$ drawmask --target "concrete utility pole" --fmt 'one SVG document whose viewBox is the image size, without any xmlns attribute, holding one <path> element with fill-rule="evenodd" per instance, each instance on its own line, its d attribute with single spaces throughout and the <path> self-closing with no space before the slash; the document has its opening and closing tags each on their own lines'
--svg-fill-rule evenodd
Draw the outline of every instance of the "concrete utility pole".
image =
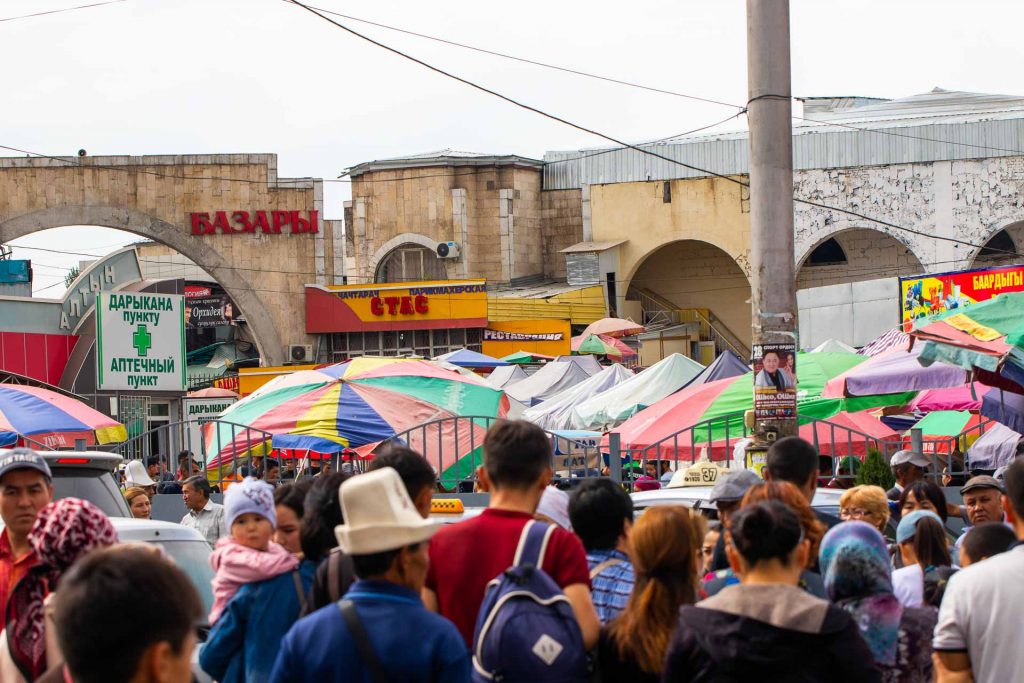
<svg viewBox="0 0 1024 683">
<path fill-rule="evenodd" d="M 793 172 L 792 153 L 789 0 L 747 0 L 749 161 L 752 289 L 753 361 L 765 360 L 760 366 L 771 373 L 766 380 L 755 382 L 755 432 L 761 442 L 796 433 L 796 394 L 794 385 L 796 342 L 796 303 L 794 261 Z M 794 366 L 787 370 L 789 352 Z"/>
</svg>

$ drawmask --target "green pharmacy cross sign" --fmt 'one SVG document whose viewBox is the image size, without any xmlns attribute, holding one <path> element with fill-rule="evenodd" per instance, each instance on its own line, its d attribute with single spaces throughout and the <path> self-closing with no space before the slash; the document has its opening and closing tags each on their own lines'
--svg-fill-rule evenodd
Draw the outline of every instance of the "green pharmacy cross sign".
<svg viewBox="0 0 1024 683">
<path fill-rule="evenodd" d="M 146 325 L 138 325 L 132 339 L 133 346 L 137 351 L 139 356 L 146 357 L 148 349 L 152 347 L 152 336 L 148 331 Z"/>
</svg>

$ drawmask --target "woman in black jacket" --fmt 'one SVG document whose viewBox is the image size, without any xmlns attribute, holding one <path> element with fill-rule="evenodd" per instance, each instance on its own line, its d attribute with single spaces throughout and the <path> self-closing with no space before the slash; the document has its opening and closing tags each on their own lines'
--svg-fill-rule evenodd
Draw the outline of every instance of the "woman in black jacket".
<svg viewBox="0 0 1024 683">
<path fill-rule="evenodd" d="M 683 606 L 663 672 L 662 681 L 724 682 L 758 680 L 778 682 L 838 681 L 865 682 L 881 681 L 870 650 L 847 612 L 796 587 L 808 559 L 809 543 L 804 537 L 798 515 L 780 501 L 766 501 L 741 509 L 733 518 L 726 549 L 730 564 L 742 583 L 725 588 L 716 595 L 694 606 Z"/>
</svg>

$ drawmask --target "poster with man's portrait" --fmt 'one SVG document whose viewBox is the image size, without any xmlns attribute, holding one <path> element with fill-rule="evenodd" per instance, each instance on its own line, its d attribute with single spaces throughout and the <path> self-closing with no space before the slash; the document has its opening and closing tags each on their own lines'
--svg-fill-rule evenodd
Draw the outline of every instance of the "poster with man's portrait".
<svg viewBox="0 0 1024 683">
<path fill-rule="evenodd" d="M 797 380 L 796 361 L 796 344 L 760 344 L 753 347 L 752 365 L 754 373 L 754 406 L 755 420 L 772 419 L 796 419 Z"/>
</svg>

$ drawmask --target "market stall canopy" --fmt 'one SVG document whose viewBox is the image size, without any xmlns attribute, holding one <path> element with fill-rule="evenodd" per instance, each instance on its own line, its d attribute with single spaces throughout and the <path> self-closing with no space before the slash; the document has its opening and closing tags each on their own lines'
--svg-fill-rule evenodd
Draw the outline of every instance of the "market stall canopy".
<svg viewBox="0 0 1024 683">
<path fill-rule="evenodd" d="M 957 449 L 964 450 L 964 443 L 969 446 L 980 437 L 983 431 L 979 426 L 984 418 L 977 414 L 967 411 L 935 411 L 927 415 L 914 425 L 913 429 L 922 429 L 924 453 L 951 453 Z M 904 436 L 905 445 L 911 443 L 911 436 L 909 430 Z"/>
<path fill-rule="evenodd" d="M 7 447 L 18 445 L 21 437 L 51 448 L 64 448 L 75 447 L 77 441 L 85 441 L 86 446 L 92 446 L 126 441 L 128 435 L 124 425 L 92 408 L 80 400 L 40 387 L 16 384 L 0 384 L 0 446 Z M 31 447 L 32 443 L 24 442 Z"/>
<path fill-rule="evenodd" d="M 522 418 L 550 431 L 566 430 L 571 428 L 572 408 L 588 399 L 612 388 L 635 375 L 616 363 L 578 384 L 552 396 L 546 401 L 523 412 Z"/>
<path fill-rule="evenodd" d="M 493 388 L 500 389 L 525 379 L 529 377 L 528 373 L 520 366 L 512 364 L 496 368 L 487 376 L 485 381 Z"/>
<path fill-rule="evenodd" d="M 624 448 L 646 448 L 659 444 L 659 450 L 670 451 L 676 442 L 679 448 L 689 448 L 691 442 L 698 445 L 739 438 L 744 435 L 743 413 L 753 408 L 753 372 L 741 376 L 719 380 L 700 385 L 691 385 L 651 406 L 612 430 L 619 434 Z M 862 355 L 843 353 L 798 353 L 796 358 L 798 415 L 810 418 L 827 419 L 843 411 L 855 413 L 871 408 L 892 405 L 903 405 L 914 397 L 913 392 L 865 397 L 822 398 L 822 393 L 828 380 L 866 361 Z M 675 441 L 673 435 L 683 432 Z"/>
<path fill-rule="evenodd" d="M 532 375 L 518 382 L 504 386 L 506 394 L 510 397 L 527 406 L 532 406 L 554 395 L 587 379 L 591 375 L 580 365 L 571 361 L 555 361 L 545 365 Z"/>
<path fill-rule="evenodd" d="M 984 417 L 995 420 L 1020 433 L 1024 433 L 1024 396 L 1013 392 L 1008 392 L 998 389 L 989 389 L 982 399 L 980 414 Z"/>
<path fill-rule="evenodd" d="M 434 360 L 442 360 L 455 365 L 466 368 L 492 368 L 506 366 L 509 362 L 488 356 L 484 354 L 464 348 L 437 356 Z"/>
<path fill-rule="evenodd" d="M 831 338 L 812 349 L 811 353 L 831 352 L 856 353 L 856 349 L 853 347 L 841 341 Z"/>
<path fill-rule="evenodd" d="M 987 428 L 983 434 L 971 445 L 967 452 L 968 465 L 970 469 L 994 470 L 1007 465 L 1017 456 L 1017 450 L 1022 437 L 1020 433 L 1002 424 L 992 423 Z"/>
<path fill-rule="evenodd" d="M 828 382 L 823 395 L 827 398 L 837 398 L 845 396 L 865 396 L 941 388 L 962 385 L 969 379 L 965 372 L 954 367 L 940 364 L 927 367 L 922 366 L 918 359 L 922 350 L 918 347 L 911 351 L 894 348 L 870 358 Z"/>
<path fill-rule="evenodd" d="M 605 335 L 590 334 L 571 338 L 570 349 L 579 354 L 588 354 L 603 355 L 618 359 L 622 359 L 635 357 L 638 353 L 616 338 Z"/>
<path fill-rule="evenodd" d="M 187 392 L 186 397 L 191 398 L 239 398 L 239 394 L 231 390 L 218 387 L 208 387 L 203 389 Z"/>
<path fill-rule="evenodd" d="M 693 380 L 690 385 L 703 384 L 721 379 L 740 376 L 750 371 L 750 366 L 734 352 L 728 349 L 724 351 Z"/>
<path fill-rule="evenodd" d="M 938 362 L 973 372 L 976 378 L 991 386 L 1024 394 L 1024 292 L 1003 293 L 991 299 L 941 314 L 930 322 L 924 321 L 909 334 L 919 343 L 925 342 L 920 354 L 920 363 L 929 365 Z"/>
<path fill-rule="evenodd" d="M 909 336 L 899 328 L 892 328 L 864 346 L 856 353 L 870 357 L 891 349 L 897 349 L 907 350 L 909 346 Z"/>
<path fill-rule="evenodd" d="M 279 376 L 225 411 L 219 420 L 205 427 L 205 442 L 212 457 L 208 466 L 220 467 L 253 448 L 245 427 L 271 434 L 273 448 L 333 453 L 353 449 L 363 456 L 375 446 L 411 428 L 434 422 L 434 427 L 424 430 L 424 440 L 443 453 L 471 453 L 470 441 L 479 444 L 487 427 L 468 421 L 435 422 L 459 416 L 505 417 L 510 404 L 502 392 L 486 385 L 478 378 L 465 377 L 421 360 L 357 358 L 345 363 Z M 453 467 L 461 473 L 460 462 L 430 460 L 443 465 L 442 478 L 451 478 Z M 424 443 L 409 443 L 424 453 Z"/>
<path fill-rule="evenodd" d="M 678 391 L 692 381 L 705 367 L 684 355 L 676 353 L 668 356 L 649 368 L 629 378 L 616 386 L 577 405 L 572 412 L 572 428 L 605 430 L 616 426 L 653 404 Z"/>
<path fill-rule="evenodd" d="M 518 351 L 514 353 L 501 358 L 508 363 L 520 364 L 521 363 L 531 363 L 543 361 L 550 361 L 554 359 L 554 356 L 532 352 Z"/>
<path fill-rule="evenodd" d="M 571 362 L 575 363 L 581 367 L 591 376 L 602 371 L 604 368 L 595 356 L 589 355 L 559 355 L 554 360 L 558 362 Z"/>
<path fill-rule="evenodd" d="M 585 328 L 581 336 L 585 337 L 592 334 L 605 335 L 618 338 L 642 333 L 647 330 L 644 326 L 629 320 L 617 318 L 603 318 L 592 323 Z"/>
<path fill-rule="evenodd" d="M 952 387 L 922 391 L 917 396 L 908 406 L 908 411 L 924 414 L 941 410 L 950 410 L 957 411 L 966 410 L 977 411 L 981 409 L 984 398 L 991 389 L 980 382 L 974 382 Z"/>
</svg>

